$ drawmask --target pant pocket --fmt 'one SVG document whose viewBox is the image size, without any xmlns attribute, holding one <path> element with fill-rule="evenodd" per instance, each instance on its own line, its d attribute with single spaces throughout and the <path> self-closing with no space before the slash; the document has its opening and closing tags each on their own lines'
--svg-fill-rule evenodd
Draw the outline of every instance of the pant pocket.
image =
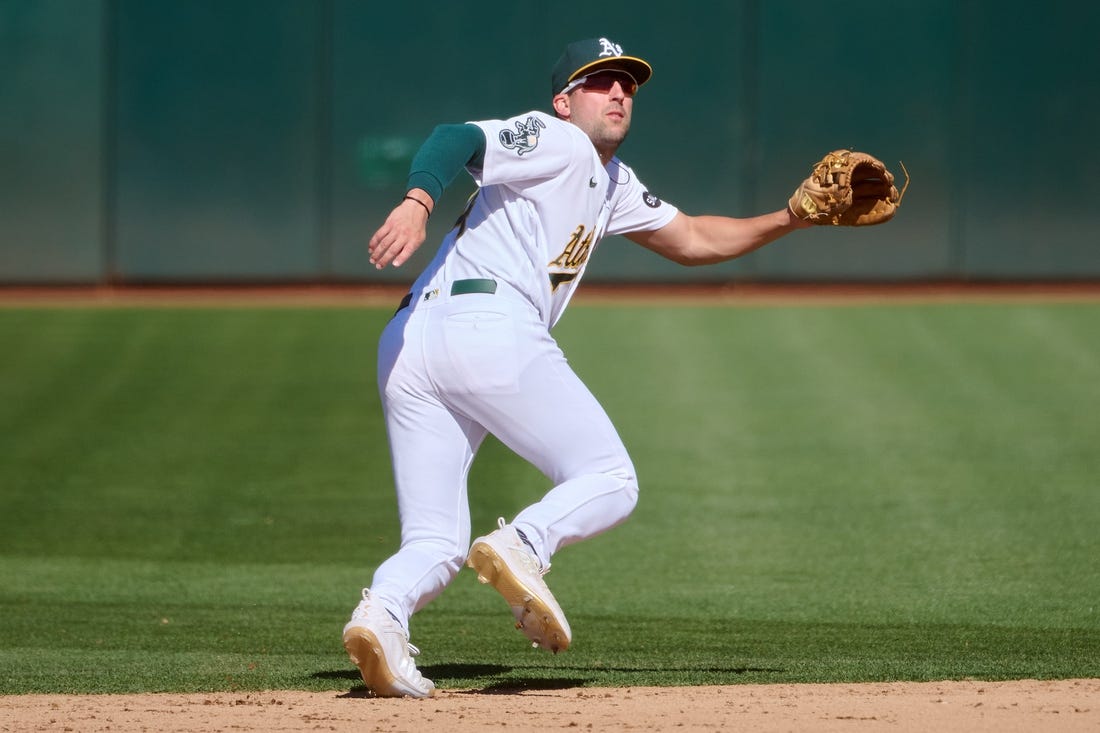
<svg viewBox="0 0 1100 733">
<path fill-rule="evenodd" d="M 448 380 L 437 374 L 437 382 L 456 393 L 475 394 L 504 394 L 518 392 L 518 342 L 515 322 L 509 314 L 484 310 L 452 313 L 446 316 L 443 332 L 444 346 L 452 372 Z"/>
</svg>

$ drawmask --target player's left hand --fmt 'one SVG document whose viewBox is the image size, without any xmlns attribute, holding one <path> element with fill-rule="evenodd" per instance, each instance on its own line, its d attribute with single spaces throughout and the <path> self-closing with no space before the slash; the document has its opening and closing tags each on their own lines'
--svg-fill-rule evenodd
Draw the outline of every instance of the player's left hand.
<svg viewBox="0 0 1100 733">
<path fill-rule="evenodd" d="M 399 267 L 411 257 L 426 239 L 428 213 L 424 205 L 412 200 L 403 199 L 391 212 L 383 224 L 370 239 L 368 246 L 370 263 L 378 269 L 382 269 L 391 264 L 395 267 Z"/>
</svg>

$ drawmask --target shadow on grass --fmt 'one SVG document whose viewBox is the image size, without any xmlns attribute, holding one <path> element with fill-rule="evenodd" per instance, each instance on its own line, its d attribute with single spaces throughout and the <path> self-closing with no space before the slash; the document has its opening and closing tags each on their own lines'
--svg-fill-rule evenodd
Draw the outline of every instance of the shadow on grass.
<svg viewBox="0 0 1100 733">
<path fill-rule="evenodd" d="M 527 677 L 519 676 L 487 683 L 485 686 L 453 691 L 459 694 L 514 694 L 542 690 L 561 690 L 587 687 L 597 681 L 594 677 Z M 762 672 L 784 672 L 778 669 L 742 668 L 682 669 L 664 668 L 659 670 L 638 668 L 601 668 L 601 672 L 623 673 L 627 674 L 636 673 L 667 672 L 718 673 L 728 675 L 738 675 Z M 463 674 L 461 665 L 453 665 L 456 678 L 467 678 Z M 592 670 L 585 668 L 574 668 L 578 671 L 590 673 Z M 509 670 L 502 670 L 501 674 L 517 671 L 515 667 Z M 438 674 L 438 678 L 445 679 L 446 674 Z"/>
<path fill-rule="evenodd" d="M 480 664 L 442 664 L 425 666 L 420 670 L 427 678 L 439 681 L 452 680 L 477 680 L 472 687 L 453 690 L 456 694 L 499 694 L 503 695 L 542 690 L 561 690 L 585 687 L 596 681 L 596 677 L 608 673 L 635 674 L 680 672 L 712 675 L 716 674 L 736 676 L 757 673 L 784 673 L 784 669 L 749 667 L 672 668 L 601 667 L 596 675 L 592 675 L 595 670 L 586 667 L 564 668 L 582 675 L 565 677 L 525 676 L 521 673 L 527 670 L 543 670 L 538 667 L 532 667 Z M 310 676 L 314 679 L 341 679 L 355 681 L 361 679 L 357 670 L 317 671 Z M 358 698 L 374 696 L 362 685 L 351 688 L 344 697 Z"/>
</svg>

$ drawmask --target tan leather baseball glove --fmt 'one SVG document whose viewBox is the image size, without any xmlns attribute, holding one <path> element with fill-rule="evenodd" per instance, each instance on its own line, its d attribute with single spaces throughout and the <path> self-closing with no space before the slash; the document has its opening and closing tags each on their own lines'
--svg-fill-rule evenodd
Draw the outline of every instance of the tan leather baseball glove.
<svg viewBox="0 0 1100 733">
<path fill-rule="evenodd" d="M 864 226 L 883 223 L 893 218 L 900 204 L 909 180 L 907 170 L 905 185 L 900 193 L 894 185 L 894 177 L 881 161 L 869 154 L 847 150 L 834 150 L 815 164 L 809 177 L 801 183 L 789 200 L 790 210 L 800 219 L 821 225 Z"/>
</svg>

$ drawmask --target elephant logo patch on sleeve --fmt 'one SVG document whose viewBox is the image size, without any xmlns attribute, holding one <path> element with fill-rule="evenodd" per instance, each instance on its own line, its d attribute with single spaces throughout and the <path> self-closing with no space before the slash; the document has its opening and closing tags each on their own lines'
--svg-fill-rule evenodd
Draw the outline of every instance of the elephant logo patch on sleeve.
<svg viewBox="0 0 1100 733">
<path fill-rule="evenodd" d="M 521 156 L 534 150 L 538 144 L 540 131 L 546 127 L 545 123 L 533 116 L 524 121 L 516 121 L 514 131 L 506 129 L 499 132 L 499 140 L 504 147 L 516 150 L 517 154 Z"/>
</svg>

